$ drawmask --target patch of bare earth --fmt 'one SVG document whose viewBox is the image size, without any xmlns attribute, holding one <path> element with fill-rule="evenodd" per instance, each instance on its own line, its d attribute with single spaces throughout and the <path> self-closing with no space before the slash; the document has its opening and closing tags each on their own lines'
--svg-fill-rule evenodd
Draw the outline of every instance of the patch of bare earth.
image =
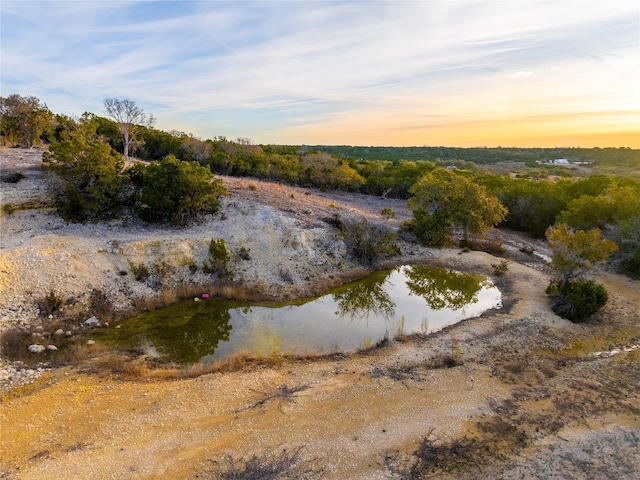
<svg viewBox="0 0 640 480">
<path fill-rule="evenodd" d="M 510 271 L 494 280 L 502 290 L 504 307 L 426 337 L 414 336 L 368 352 L 315 359 L 282 359 L 237 370 L 161 380 L 143 368 L 138 375 L 115 374 L 94 360 L 77 368 L 48 369 L 31 383 L 4 391 L 0 405 L 0 478 L 128 478 L 320 478 L 343 479 L 432 478 L 561 478 L 566 479 L 639 478 L 640 470 L 640 350 L 632 348 L 640 343 L 640 283 L 607 273 L 600 276 L 610 293 L 610 302 L 592 322 L 576 326 L 550 313 L 544 291 L 549 279 L 540 258 L 520 252 L 523 245 L 545 254 L 542 243 L 503 231 Z M 340 251 L 333 227 L 322 219 L 338 214 L 385 222 L 378 212 L 388 206 L 398 214 L 386 224 L 395 229 L 407 214 L 401 201 L 344 194 L 329 194 L 244 179 L 224 179 L 231 191 L 223 206 L 223 216 L 180 231 L 121 224 L 90 226 L 67 225 L 49 211 L 25 210 L 2 216 L 0 293 L 3 325 L 45 321 L 30 309 L 40 290 L 52 285 L 81 303 L 84 291 L 98 287 L 123 306 L 131 295 L 158 295 L 158 290 L 116 273 L 132 259 L 139 261 L 170 252 L 176 259 L 171 276 L 190 278 L 179 267 L 180 254 L 198 258 L 211 236 L 222 236 L 231 248 L 250 247 L 252 260 L 235 264 L 238 284 L 261 283 L 272 296 L 308 294 L 363 272 Z M 402 243 L 402 256 L 386 263 L 422 262 L 492 275 L 491 265 L 500 259 L 482 252 L 436 251 Z"/>
</svg>

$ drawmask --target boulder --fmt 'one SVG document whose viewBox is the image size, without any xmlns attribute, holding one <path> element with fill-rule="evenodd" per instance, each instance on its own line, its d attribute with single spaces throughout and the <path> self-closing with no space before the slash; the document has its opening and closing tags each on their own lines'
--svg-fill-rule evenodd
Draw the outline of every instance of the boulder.
<svg viewBox="0 0 640 480">
<path fill-rule="evenodd" d="M 83 322 L 83 326 L 88 327 L 93 327 L 98 326 L 100 322 L 99 319 L 94 316 L 91 317 L 87 319 Z"/>
<path fill-rule="evenodd" d="M 33 353 L 42 353 L 44 350 L 45 352 L 45 347 L 42 345 L 37 344 L 33 344 L 28 347 L 28 350 Z"/>
<path fill-rule="evenodd" d="M 54 345 L 51 344 L 46 346 L 47 349 L 52 351 L 56 351 L 59 349 Z"/>
</svg>

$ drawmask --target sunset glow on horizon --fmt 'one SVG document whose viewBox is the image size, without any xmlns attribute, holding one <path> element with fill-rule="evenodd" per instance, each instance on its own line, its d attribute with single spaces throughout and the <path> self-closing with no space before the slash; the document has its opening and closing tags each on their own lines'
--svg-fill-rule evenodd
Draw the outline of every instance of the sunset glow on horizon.
<svg viewBox="0 0 640 480">
<path fill-rule="evenodd" d="M 144 0 L 116 2 L 3 1 L 1 7 L 1 94 L 37 95 L 55 113 L 78 116 L 86 111 L 104 115 L 104 97 L 129 98 L 157 118 L 157 129 L 182 131 L 202 137 L 251 138 L 255 143 L 393 146 L 614 147 L 640 148 L 640 6 L 634 1 L 587 2 L 511 1 L 448 1 L 182 2 Z"/>
</svg>

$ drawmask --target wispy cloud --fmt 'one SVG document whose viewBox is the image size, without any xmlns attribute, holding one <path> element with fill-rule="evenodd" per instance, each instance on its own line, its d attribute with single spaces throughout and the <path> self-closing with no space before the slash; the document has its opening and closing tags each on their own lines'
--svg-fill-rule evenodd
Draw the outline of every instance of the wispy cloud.
<svg viewBox="0 0 640 480">
<path fill-rule="evenodd" d="M 509 123 L 533 115 L 567 114 L 565 129 L 573 129 L 572 114 L 604 115 L 611 122 L 611 112 L 625 111 L 618 124 L 640 115 L 639 72 L 638 5 L 622 0 L 596 3 L 533 1 L 490 2 L 453 0 L 416 2 L 273 2 L 172 2 L 168 1 L 2 2 L 2 94 L 17 93 L 37 95 L 55 111 L 63 113 L 102 112 L 102 98 L 114 96 L 129 98 L 157 116 L 159 128 L 177 128 L 207 137 L 218 135 L 251 137 L 261 142 L 304 143 L 388 143 L 419 144 L 451 141 L 452 134 L 443 134 L 446 125 L 495 125 L 502 120 L 505 145 Z M 469 130 L 469 144 L 487 143 Z"/>
</svg>

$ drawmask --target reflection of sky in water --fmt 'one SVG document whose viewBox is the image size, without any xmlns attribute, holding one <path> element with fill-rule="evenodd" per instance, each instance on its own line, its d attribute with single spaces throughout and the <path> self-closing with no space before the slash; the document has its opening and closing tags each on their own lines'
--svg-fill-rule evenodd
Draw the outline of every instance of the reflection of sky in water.
<svg viewBox="0 0 640 480">
<path fill-rule="evenodd" d="M 433 311 L 421 296 L 413 294 L 407 285 L 404 268 L 393 270 L 383 283 L 382 287 L 396 307 L 392 316 L 388 318 L 382 312 L 365 315 L 361 314 L 338 316 L 339 306 L 331 294 L 319 298 L 302 305 L 277 308 L 261 307 L 251 307 L 249 314 L 241 309 L 230 310 L 232 328 L 229 342 L 220 342 L 215 354 L 207 356 L 207 360 L 225 357 L 238 350 L 244 350 L 253 353 L 260 351 L 264 356 L 275 350 L 282 353 L 326 352 L 336 349 L 345 351 L 358 349 L 367 340 L 373 343 L 383 338 L 386 331 L 392 336 L 397 333 L 398 326 L 404 316 L 404 333 L 424 332 L 426 325 L 429 332 L 436 331 L 463 319 L 478 316 L 487 309 L 501 306 L 501 294 L 493 285 L 481 287 L 475 297 L 477 301 L 455 310 L 448 308 Z"/>
</svg>

